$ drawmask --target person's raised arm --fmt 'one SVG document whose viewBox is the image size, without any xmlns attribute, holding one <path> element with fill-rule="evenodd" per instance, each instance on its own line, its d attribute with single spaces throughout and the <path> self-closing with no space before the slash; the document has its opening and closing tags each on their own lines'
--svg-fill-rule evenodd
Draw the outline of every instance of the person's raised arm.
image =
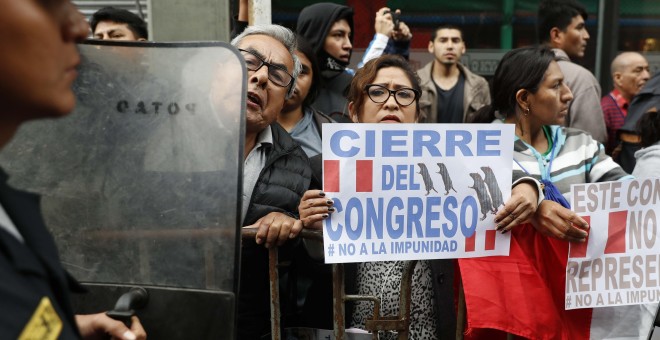
<svg viewBox="0 0 660 340">
<path fill-rule="evenodd" d="M 394 28 L 391 12 L 388 7 L 383 7 L 377 11 L 374 26 L 375 34 L 372 40 L 366 50 L 361 61 L 357 64 L 359 69 L 370 60 L 381 56 L 386 48 L 392 32 Z"/>
<path fill-rule="evenodd" d="M 248 5 L 248 0 L 239 0 L 238 16 L 233 17 L 232 27 L 233 25 L 232 30 L 230 34 L 230 39 L 232 39 L 239 35 L 248 25 L 249 18 Z"/>
<path fill-rule="evenodd" d="M 248 1 L 250 0 L 239 0 L 239 7 L 237 20 L 240 22 L 247 22 L 249 21 L 248 6 Z"/>
</svg>

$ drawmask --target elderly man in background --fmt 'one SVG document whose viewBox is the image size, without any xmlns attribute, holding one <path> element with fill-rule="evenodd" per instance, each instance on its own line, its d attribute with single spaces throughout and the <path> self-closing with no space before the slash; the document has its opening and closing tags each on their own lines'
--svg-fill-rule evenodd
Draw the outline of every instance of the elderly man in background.
<svg viewBox="0 0 660 340">
<path fill-rule="evenodd" d="M 605 146 L 607 155 L 612 155 L 618 143 L 617 130 L 624 124 L 624 120 L 627 115 L 629 105 L 632 99 L 642 88 L 650 78 L 649 65 L 645 57 L 636 52 L 623 52 L 616 57 L 612 62 L 611 67 L 611 71 L 614 89 L 600 100 L 607 128 L 608 140 Z"/>
</svg>

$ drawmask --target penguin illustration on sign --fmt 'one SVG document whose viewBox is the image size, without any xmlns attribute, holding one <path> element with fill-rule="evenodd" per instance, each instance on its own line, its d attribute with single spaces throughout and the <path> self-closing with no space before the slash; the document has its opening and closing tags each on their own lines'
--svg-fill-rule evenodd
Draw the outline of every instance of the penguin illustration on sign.
<svg viewBox="0 0 660 340">
<path fill-rule="evenodd" d="M 452 191 L 457 192 L 453 186 L 453 184 L 447 168 L 444 163 L 437 163 L 439 169 L 438 173 L 441 175 L 445 189 L 446 190 L 445 195 L 449 194 L 449 189 L 454 190 Z"/>
<path fill-rule="evenodd" d="M 428 196 L 431 190 L 436 191 L 434 192 L 438 193 L 436 189 L 435 189 L 429 172 L 425 164 L 423 163 L 418 163 L 420 170 L 418 173 L 421 174 L 425 186 L 426 192 L 427 190 L 426 196 Z"/>
<path fill-rule="evenodd" d="M 499 207 L 504 205 L 503 197 L 496 178 L 492 169 L 488 166 L 484 166 L 480 169 L 486 174 L 484 179 L 491 199 L 493 208 L 495 213 Z"/>
<path fill-rule="evenodd" d="M 485 182 L 481 176 L 477 173 L 470 173 L 469 175 L 471 176 L 474 182 L 473 186 L 468 188 L 474 189 L 476 191 L 478 200 L 480 205 L 482 216 L 480 220 L 484 220 L 487 216 L 487 212 L 493 212 L 493 205 L 488 192 Z"/>
</svg>

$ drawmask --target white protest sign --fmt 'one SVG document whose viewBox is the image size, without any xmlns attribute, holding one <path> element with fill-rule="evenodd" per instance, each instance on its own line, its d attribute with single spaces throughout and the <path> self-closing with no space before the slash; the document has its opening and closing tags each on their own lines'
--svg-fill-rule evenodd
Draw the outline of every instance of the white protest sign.
<svg viewBox="0 0 660 340">
<path fill-rule="evenodd" d="M 660 246 L 656 214 L 660 213 L 660 179 L 652 178 L 626 181 L 573 185 L 571 189 L 572 209 L 592 226 L 586 243 L 571 243 L 566 272 L 566 286 L 565 309 L 572 309 L 652 303 L 660 301 Z"/>
<path fill-rule="evenodd" d="M 509 234 L 502 235 L 495 230 L 494 215 L 510 195 L 511 188 L 514 130 L 511 124 L 323 124 L 323 177 L 326 196 L 334 200 L 335 211 L 324 223 L 324 250 L 326 263 L 475 257 L 497 255 L 508 255 L 510 238 Z"/>
</svg>

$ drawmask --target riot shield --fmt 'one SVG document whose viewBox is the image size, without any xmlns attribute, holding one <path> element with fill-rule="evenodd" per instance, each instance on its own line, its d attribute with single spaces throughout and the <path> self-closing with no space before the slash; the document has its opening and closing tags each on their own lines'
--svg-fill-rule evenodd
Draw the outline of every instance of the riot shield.
<svg viewBox="0 0 660 340">
<path fill-rule="evenodd" d="M 90 294 L 73 300 L 77 312 L 94 312 L 113 309 L 118 298 L 134 286 L 144 286 L 149 295 L 148 304 L 137 311 L 151 339 L 234 338 L 235 297 L 237 290 L 239 237 L 244 129 L 245 69 L 242 58 L 235 49 L 225 43 L 179 43 L 175 44 L 88 42 L 80 45 L 82 63 L 74 89 L 78 98 L 75 111 L 65 118 L 33 122 L 24 125 L 0 156 L 0 162 L 10 175 L 10 185 L 42 195 L 42 211 L 47 224 L 56 240 L 64 267 L 76 278 L 89 286 Z"/>
</svg>

